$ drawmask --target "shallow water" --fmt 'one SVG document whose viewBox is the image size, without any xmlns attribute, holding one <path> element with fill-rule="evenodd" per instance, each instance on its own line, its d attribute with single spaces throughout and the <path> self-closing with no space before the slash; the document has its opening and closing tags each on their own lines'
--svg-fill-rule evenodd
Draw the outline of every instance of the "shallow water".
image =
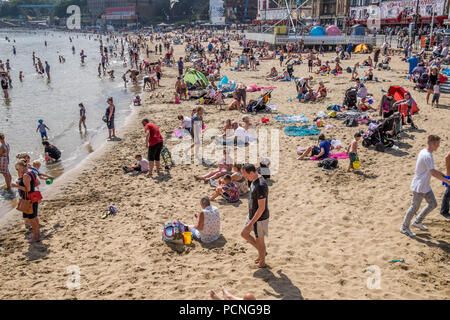
<svg viewBox="0 0 450 320">
<path fill-rule="evenodd" d="M 14 165 L 16 153 L 25 152 L 30 154 L 32 159 L 43 159 L 43 148 L 40 135 L 36 130 L 39 119 L 43 119 L 45 124 L 51 129 L 48 133 L 49 141 L 62 151 L 62 161 L 47 168 L 44 164 L 40 170 L 58 176 L 73 167 L 89 154 L 100 147 L 107 137 L 107 130 L 102 118 L 107 106 L 106 100 L 109 96 L 113 97 L 116 108 L 115 121 L 116 129 L 125 123 L 126 118 L 131 112 L 131 101 L 139 89 L 131 86 L 125 89 L 121 77 L 125 69 L 119 58 L 110 57 L 110 69 L 115 69 L 115 79 L 111 80 L 108 75 L 99 79 L 97 70 L 101 57 L 99 51 L 100 43 L 93 34 L 90 41 L 87 35 L 61 32 L 37 31 L 16 31 L 0 30 L 0 61 L 10 59 L 12 83 L 13 87 L 9 92 L 10 99 L 6 101 L 1 93 L 0 102 L 0 132 L 4 133 L 11 148 L 10 157 L 10 172 L 15 175 Z M 51 81 L 47 81 L 47 76 L 36 73 L 32 59 L 33 50 L 45 66 L 45 60 L 50 64 Z M 87 134 L 80 134 L 78 126 L 80 101 L 86 108 L 86 116 Z M 3 191 L 0 194 L 0 215 L 6 211 L 11 205 Z M 79 52 L 83 49 L 87 56 L 83 65 L 81 63 Z M 24 78 L 23 82 L 19 82 L 19 71 L 23 71 Z M 59 63 L 59 54 L 66 59 L 65 63 Z M 120 42 L 115 52 L 120 56 Z M 4 185 L 3 177 L 0 176 L 0 186 Z M 18 52 L 13 54 L 13 44 Z M 10 38 L 11 42 L 5 41 L 5 36 Z M 75 54 L 72 53 L 72 45 L 75 46 Z M 103 38 L 104 45 L 108 45 L 104 36 Z M 47 40 L 47 48 L 43 42 Z M 69 36 L 73 39 L 71 44 Z"/>
</svg>

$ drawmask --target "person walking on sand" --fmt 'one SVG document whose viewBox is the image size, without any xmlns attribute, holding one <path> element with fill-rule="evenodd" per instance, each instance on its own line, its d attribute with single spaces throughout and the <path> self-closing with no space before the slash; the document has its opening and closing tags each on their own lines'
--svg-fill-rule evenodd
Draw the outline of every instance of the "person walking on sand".
<svg viewBox="0 0 450 320">
<path fill-rule="evenodd" d="M 266 180 L 257 172 L 256 167 L 252 164 L 247 164 L 243 167 L 242 172 L 244 178 L 251 182 L 250 190 L 249 211 L 245 225 L 240 235 L 258 250 L 258 258 L 255 265 L 259 268 L 264 268 L 265 266 L 266 246 L 263 238 L 268 235 L 269 214 L 268 203 L 268 186 Z M 253 229 L 255 237 L 250 234 Z"/>
<path fill-rule="evenodd" d="M 450 219 L 449 209 L 450 195 L 450 184 L 446 183 L 443 184 L 446 186 L 446 191 L 443 198 L 440 212 L 445 218 Z M 450 152 L 448 152 L 445 158 L 447 179 L 450 179 Z"/>
<path fill-rule="evenodd" d="M 163 146 L 163 139 L 158 126 L 151 122 L 146 118 L 142 120 L 142 124 L 144 127 L 147 134 L 146 140 L 148 151 L 149 170 L 147 176 L 152 176 L 153 168 L 156 167 L 156 173 L 159 174 L 160 172 L 160 156 Z"/>
<path fill-rule="evenodd" d="M 0 133 L 0 172 L 4 177 L 6 185 L 5 189 L 9 193 L 11 193 L 11 175 L 9 171 L 9 155 L 10 149 L 9 145 L 5 140 L 5 135 L 2 133 Z"/>
<path fill-rule="evenodd" d="M 113 103 L 113 99 L 114 98 L 110 97 L 107 100 L 108 106 L 105 114 L 107 121 L 106 120 L 109 134 L 108 141 L 112 141 L 114 137 L 115 138 L 116 138 L 115 133 L 114 116 L 115 112 L 115 106 Z"/>
<path fill-rule="evenodd" d="M 437 207 L 437 203 L 434 194 L 430 185 L 431 176 L 435 177 L 443 182 L 450 183 L 450 180 L 441 172 L 434 168 L 434 161 L 432 153 L 438 149 L 440 144 L 440 137 L 435 135 L 428 136 L 427 147 L 419 152 L 415 172 L 410 189 L 412 190 L 413 194 L 411 205 L 406 213 L 401 227 L 400 232 L 414 238 L 415 234 L 410 229 L 410 224 L 413 217 L 420 207 L 421 203 L 424 198 L 427 202 L 427 206 L 425 206 L 416 218 L 412 225 L 413 226 L 425 232 L 428 229 L 422 223 L 425 218 L 433 209 Z"/>
</svg>

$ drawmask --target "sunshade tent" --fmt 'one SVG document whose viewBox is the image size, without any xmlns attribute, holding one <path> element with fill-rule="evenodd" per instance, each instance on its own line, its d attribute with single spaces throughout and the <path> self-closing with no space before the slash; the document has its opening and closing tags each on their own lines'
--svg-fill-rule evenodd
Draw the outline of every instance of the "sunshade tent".
<svg viewBox="0 0 450 320">
<path fill-rule="evenodd" d="M 399 101 L 404 100 L 405 93 L 409 92 L 407 91 L 403 88 L 399 86 L 391 86 L 388 91 L 388 95 L 392 96 L 393 97 L 395 101 Z M 413 103 L 411 109 L 411 114 L 414 114 L 418 112 L 420 110 L 419 109 L 416 103 L 413 98 Z"/>
<path fill-rule="evenodd" d="M 185 82 L 193 85 L 198 82 L 202 87 L 205 87 L 209 85 L 209 83 L 207 79 L 203 73 L 197 70 L 193 69 L 188 69 L 185 76 L 184 75 L 184 80 Z"/>
<path fill-rule="evenodd" d="M 326 35 L 329 36 L 338 36 L 340 35 L 340 31 L 338 27 L 334 25 L 332 25 L 326 28 Z"/>
<path fill-rule="evenodd" d="M 354 51 L 356 53 L 362 52 L 363 53 L 367 53 L 368 51 L 367 45 L 365 44 L 360 44 L 357 46 L 356 47 Z"/>
<path fill-rule="evenodd" d="M 316 26 L 312 28 L 310 34 L 312 36 L 324 36 L 326 35 L 325 30 L 323 27 L 319 26 Z"/>
</svg>

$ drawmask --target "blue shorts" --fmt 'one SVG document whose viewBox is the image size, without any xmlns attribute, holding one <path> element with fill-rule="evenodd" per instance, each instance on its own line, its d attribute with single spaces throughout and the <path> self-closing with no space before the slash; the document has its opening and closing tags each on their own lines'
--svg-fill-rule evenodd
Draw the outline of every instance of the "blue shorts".
<svg viewBox="0 0 450 320">
<path fill-rule="evenodd" d="M 40 132 L 41 136 L 41 138 L 47 137 L 47 133 L 45 132 Z"/>
</svg>

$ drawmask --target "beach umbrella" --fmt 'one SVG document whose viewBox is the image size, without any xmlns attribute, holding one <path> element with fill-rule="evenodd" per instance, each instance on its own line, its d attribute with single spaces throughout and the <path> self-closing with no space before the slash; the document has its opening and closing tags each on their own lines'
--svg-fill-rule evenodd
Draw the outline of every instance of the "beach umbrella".
<svg viewBox="0 0 450 320">
<path fill-rule="evenodd" d="M 209 83 L 207 79 L 203 73 L 197 70 L 193 69 L 188 69 L 188 70 L 183 78 L 185 82 L 190 84 L 194 84 L 198 82 L 204 87 L 208 86 Z"/>
<path fill-rule="evenodd" d="M 340 35 L 340 31 L 338 27 L 334 25 L 332 25 L 326 28 L 326 35 L 329 36 L 338 36 Z"/>
<path fill-rule="evenodd" d="M 320 26 L 316 26 L 312 28 L 310 34 L 312 36 L 325 36 L 326 34 L 324 28 Z"/>
</svg>

